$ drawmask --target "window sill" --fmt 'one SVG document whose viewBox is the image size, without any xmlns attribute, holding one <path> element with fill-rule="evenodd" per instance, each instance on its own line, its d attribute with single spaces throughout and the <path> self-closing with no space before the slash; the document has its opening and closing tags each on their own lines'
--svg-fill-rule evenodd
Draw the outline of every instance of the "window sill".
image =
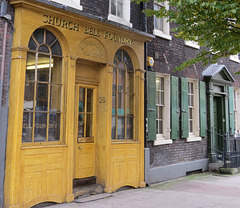
<svg viewBox="0 0 240 208">
<path fill-rule="evenodd" d="M 51 0 L 49 1 L 55 2 L 59 4 L 66 5 L 68 7 L 72 7 L 70 8 L 76 9 L 82 11 L 83 10 L 81 5 L 76 3 L 71 2 L 73 1 L 59 0 Z"/>
<path fill-rule="evenodd" d="M 199 49 L 200 49 L 200 46 L 199 45 L 194 43 L 191 41 L 185 41 L 185 45 L 192 48 Z"/>
<path fill-rule="evenodd" d="M 190 135 L 186 140 L 186 142 L 193 142 L 200 141 L 203 139 L 201 137 L 197 137 L 193 135 L 193 136 Z"/>
<path fill-rule="evenodd" d="M 237 63 L 240 63 L 240 59 L 235 59 L 237 58 L 230 57 L 230 60 Z"/>
<path fill-rule="evenodd" d="M 160 139 L 158 138 L 158 139 L 154 141 L 154 146 L 160 145 L 171 144 L 172 144 L 172 140 L 170 139 L 166 139 L 164 138 Z"/>
<path fill-rule="evenodd" d="M 132 27 L 132 23 L 131 23 L 128 21 L 124 20 L 124 18 L 118 17 L 114 15 L 110 14 L 108 16 L 108 20 L 110 20 L 121 24 L 125 25 L 129 27 Z"/>
<path fill-rule="evenodd" d="M 165 34 L 161 31 L 155 29 L 154 28 L 153 33 L 155 36 L 163 38 L 163 39 L 172 40 L 172 37 L 170 35 L 166 34 Z"/>
</svg>

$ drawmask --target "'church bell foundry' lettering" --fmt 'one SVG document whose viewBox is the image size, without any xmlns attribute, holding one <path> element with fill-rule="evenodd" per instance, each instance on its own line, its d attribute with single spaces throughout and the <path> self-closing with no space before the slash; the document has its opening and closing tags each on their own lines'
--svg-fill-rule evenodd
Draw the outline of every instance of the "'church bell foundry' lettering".
<svg viewBox="0 0 240 208">
<path fill-rule="evenodd" d="M 75 31 L 79 31 L 79 24 L 69 21 L 56 17 L 51 16 L 47 15 L 43 15 L 43 22 L 51 25 L 56 25 L 56 26 L 64 28 Z"/>
<path fill-rule="evenodd" d="M 56 17 L 44 14 L 43 17 L 43 22 L 48 24 L 53 25 L 71 30 L 79 32 L 79 24 L 69 21 Z M 122 44 L 130 45 L 131 47 L 133 40 L 123 36 L 116 34 L 108 32 L 104 32 L 104 39 L 108 39 L 112 41 L 118 42 Z M 86 26 L 84 29 L 84 33 L 90 35 L 98 37 L 101 37 L 100 30 L 95 28 Z"/>
</svg>

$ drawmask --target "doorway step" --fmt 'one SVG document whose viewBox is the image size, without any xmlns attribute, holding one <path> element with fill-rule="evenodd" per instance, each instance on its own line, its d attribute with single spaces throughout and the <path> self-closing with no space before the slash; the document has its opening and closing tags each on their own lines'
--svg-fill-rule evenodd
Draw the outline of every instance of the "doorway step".
<svg viewBox="0 0 240 208">
<path fill-rule="evenodd" d="M 77 198 L 81 196 L 87 196 L 92 195 L 99 194 L 104 192 L 104 187 L 100 184 L 96 184 L 96 177 L 89 177 L 91 178 L 78 179 L 74 179 L 73 184 L 73 190 L 74 198 Z"/>
</svg>

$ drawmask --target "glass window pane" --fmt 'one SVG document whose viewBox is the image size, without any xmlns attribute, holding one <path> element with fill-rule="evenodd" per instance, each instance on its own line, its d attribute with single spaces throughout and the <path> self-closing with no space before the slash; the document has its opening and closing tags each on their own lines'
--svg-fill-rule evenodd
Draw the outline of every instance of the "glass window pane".
<svg viewBox="0 0 240 208">
<path fill-rule="evenodd" d="M 36 95 L 36 111 L 47 111 L 48 105 L 48 86 L 47 84 L 43 84 L 39 83 L 37 84 Z"/>
<path fill-rule="evenodd" d="M 161 120 L 159 120 L 158 125 L 158 134 L 163 134 L 163 121 Z"/>
<path fill-rule="evenodd" d="M 112 115 L 116 115 L 116 93 L 113 93 L 112 100 Z"/>
<path fill-rule="evenodd" d="M 39 54 L 37 61 L 37 81 L 42 81 L 49 82 L 49 76 L 50 60 L 50 56 L 41 54 Z"/>
<path fill-rule="evenodd" d="M 28 46 L 30 50 L 34 50 L 35 51 L 37 46 L 35 42 L 31 36 L 31 38 L 29 42 Z"/>
<path fill-rule="evenodd" d="M 85 88 L 79 88 L 79 112 L 85 112 Z"/>
<path fill-rule="evenodd" d="M 59 41 L 57 41 L 51 46 L 52 54 L 55 55 L 62 56 L 62 52 L 61 47 Z"/>
<path fill-rule="evenodd" d="M 134 93 L 134 73 L 132 72 L 128 72 L 127 75 L 127 92 L 130 93 Z"/>
<path fill-rule="evenodd" d="M 92 135 L 93 121 L 93 117 L 92 119 L 93 115 L 91 114 L 87 114 L 86 123 L 86 137 L 91 137 L 94 135 Z"/>
<path fill-rule="evenodd" d="M 91 89 L 87 89 L 87 110 L 88 114 L 89 112 L 93 112 L 93 90 Z"/>
<path fill-rule="evenodd" d="M 133 115 L 134 113 L 134 95 L 127 95 L 127 115 Z"/>
<path fill-rule="evenodd" d="M 160 94 L 161 97 L 160 102 L 161 105 L 164 105 L 164 93 L 163 90 Z"/>
<path fill-rule="evenodd" d="M 118 2 L 117 7 L 117 16 L 119 17 L 123 17 L 123 12 L 122 3 Z"/>
<path fill-rule="evenodd" d="M 116 71 L 116 67 L 114 67 L 113 70 L 113 91 L 116 91 L 116 78 L 117 76 Z M 115 86 L 115 87 L 114 88 L 114 86 Z"/>
<path fill-rule="evenodd" d="M 127 139 L 133 139 L 133 117 L 128 117 L 127 120 Z"/>
<path fill-rule="evenodd" d="M 41 52 L 45 53 L 49 53 L 49 50 L 47 46 L 43 45 L 41 46 L 40 46 L 38 51 Z"/>
<path fill-rule="evenodd" d="M 124 115 L 125 97 L 123 93 L 118 93 L 118 115 Z"/>
<path fill-rule="evenodd" d="M 164 78 L 162 76 L 160 80 L 161 80 L 161 90 L 164 91 Z"/>
<path fill-rule="evenodd" d="M 33 120 L 33 113 L 28 113 L 24 112 L 23 115 L 23 119 L 22 134 L 22 141 L 23 143 L 32 142 L 32 136 Z"/>
<path fill-rule="evenodd" d="M 112 15 L 116 15 L 116 4 L 115 0 L 111 0 L 111 13 Z"/>
<path fill-rule="evenodd" d="M 61 85 L 50 85 L 50 102 L 49 111 L 52 112 L 61 112 L 61 87 L 62 89 Z"/>
<path fill-rule="evenodd" d="M 84 137 L 84 124 L 85 120 L 84 122 L 85 118 L 84 113 L 79 113 L 78 120 L 78 137 L 81 138 L 79 137 Z"/>
<path fill-rule="evenodd" d="M 122 61 L 122 50 L 118 50 L 115 55 L 115 56 L 119 63 L 120 62 Z"/>
<path fill-rule="evenodd" d="M 117 129 L 117 139 L 125 139 L 125 118 L 123 117 L 118 117 L 118 121 L 116 122 L 118 122 Z"/>
<path fill-rule="evenodd" d="M 25 86 L 24 101 L 24 111 L 33 111 L 34 99 L 34 82 L 25 82 Z"/>
<path fill-rule="evenodd" d="M 34 136 L 34 142 L 42 142 L 46 141 L 46 137 L 47 123 L 47 113 L 36 113 L 35 115 L 35 119 Z"/>
<path fill-rule="evenodd" d="M 51 81 L 52 83 L 61 84 L 62 82 L 62 58 L 57 57 L 53 57 L 52 61 L 51 62 Z"/>
<path fill-rule="evenodd" d="M 35 38 L 39 44 L 42 44 L 43 43 L 44 33 L 44 29 L 40 28 L 40 29 L 35 30 L 34 35 Z"/>
<path fill-rule="evenodd" d="M 129 71 L 133 71 L 133 65 L 131 59 L 129 55 L 126 51 L 123 51 L 123 60 L 127 67 L 128 72 Z"/>
<path fill-rule="evenodd" d="M 156 90 L 159 90 L 160 88 L 160 78 L 158 77 L 156 77 Z"/>
<path fill-rule="evenodd" d="M 125 71 L 123 70 L 118 70 L 119 74 L 118 72 L 118 92 L 125 92 Z M 119 66 L 121 64 L 120 62 Z"/>
<path fill-rule="evenodd" d="M 50 46 L 51 46 L 51 45 L 56 39 L 55 35 L 49 31 L 46 31 L 46 44 Z"/>
<path fill-rule="evenodd" d="M 36 54 L 34 53 L 28 53 L 27 56 L 26 72 L 25 80 L 27 81 L 29 80 L 34 81 L 35 79 L 35 68 L 36 58 Z"/>
<path fill-rule="evenodd" d="M 111 139 L 115 140 L 116 138 L 116 117 L 114 116 L 112 116 L 112 126 L 111 135 Z"/>
<path fill-rule="evenodd" d="M 49 116 L 49 122 L 48 137 L 48 141 L 59 141 L 60 139 L 60 124 L 61 114 L 59 113 L 50 113 Z"/>
</svg>

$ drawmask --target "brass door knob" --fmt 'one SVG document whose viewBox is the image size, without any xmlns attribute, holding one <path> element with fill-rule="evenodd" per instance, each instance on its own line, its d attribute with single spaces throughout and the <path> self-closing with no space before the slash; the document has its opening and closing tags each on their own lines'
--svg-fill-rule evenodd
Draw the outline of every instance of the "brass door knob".
<svg viewBox="0 0 240 208">
<path fill-rule="evenodd" d="M 81 148 L 83 147 L 79 146 L 79 150 L 83 149 Z"/>
</svg>

